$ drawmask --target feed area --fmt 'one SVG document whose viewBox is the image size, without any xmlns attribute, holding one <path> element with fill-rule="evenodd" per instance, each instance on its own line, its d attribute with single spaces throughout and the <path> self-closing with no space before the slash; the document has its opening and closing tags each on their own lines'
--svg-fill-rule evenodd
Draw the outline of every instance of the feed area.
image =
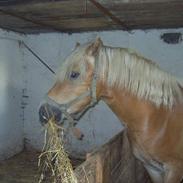
<svg viewBox="0 0 183 183">
<path fill-rule="evenodd" d="M 126 137 L 125 132 L 121 132 L 107 143 L 94 152 L 87 154 L 86 160 L 81 159 L 77 159 L 71 158 L 72 166 L 73 164 L 75 174 L 78 180 L 78 183 L 123 183 L 121 182 L 130 183 L 142 183 L 142 181 L 145 183 L 150 183 L 150 180 L 141 163 L 134 158 L 129 147 L 129 143 Z M 38 160 L 41 152 L 29 151 L 23 151 L 23 152 L 11 158 L 0 163 L 0 179 L 2 183 L 31 183 L 38 182 L 40 176 L 40 172 L 38 168 Z M 46 183 L 50 183 L 51 179 L 49 178 L 51 177 L 49 172 L 47 172 L 46 179 L 42 182 Z"/>
</svg>

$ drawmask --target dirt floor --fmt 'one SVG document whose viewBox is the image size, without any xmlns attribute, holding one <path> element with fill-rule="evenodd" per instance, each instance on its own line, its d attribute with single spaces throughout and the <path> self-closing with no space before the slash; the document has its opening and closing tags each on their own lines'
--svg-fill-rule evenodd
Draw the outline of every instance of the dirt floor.
<svg viewBox="0 0 183 183">
<path fill-rule="evenodd" d="M 37 164 L 38 162 L 38 157 L 40 153 L 33 151 L 23 151 L 23 152 L 7 160 L 3 161 L 0 162 L 0 183 L 38 183 L 39 173 Z M 82 162 L 81 160 L 76 160 L 76 159 L 72 161 L 74 167 L 76 166 Z M 51 182 L 48 176 L 47 180 L 44 181 L 44 183 L 51 183 Z"/>
</svg>

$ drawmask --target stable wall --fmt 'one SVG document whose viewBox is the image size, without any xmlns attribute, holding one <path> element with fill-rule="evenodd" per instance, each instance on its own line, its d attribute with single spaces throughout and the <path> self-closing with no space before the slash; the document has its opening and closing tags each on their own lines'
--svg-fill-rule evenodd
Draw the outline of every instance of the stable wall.
<svg viewBox="0 0 183 183">
<path fill-rule="evenodd" d="M 161 34 L 167 32 L 179 32 L 183 33 L 183 29 L 170 29 L 168 30 L 134 31 L 130 33 L 119 31 L 97 32 L 88 33 L 68 34 L 51 33 L 45 34 L 25 36 L 10 32 L 0 30 L 0 105 L 0 160 L 11 156 L 21 151 L 25 144 L 28 148 L 32 147 L 37 149 L 41 149 L 43 144 L 44 131 L 39 122 L 38 115 L 38 108 L 46 93 L 53 84 L 55 80 L 55 76 L 42 65 L 24 47 L 20 46 L 18 40 L 23 40 L 38 54 L 56 71 L 64 59 L 71 51 L 75 46 L 76 42 L 84 43 L 88 41 L 93 40 L 99 35 L 106 45 L 121 47 L 129 47 L 136 50 L 145 56 L 157 62 L 164 69 L 178 76 L 183 78 L 183 43 L 175 44 L 165 44 L 160 38 Z M 77 140 L 70 135 L 69 150 L 75 154 L 83 154 L 97 147 L 106 142 L 123 128 L 121 124 L 117 118 L 102 101 L 95 108 L 90 110 L 80 121 L 78 126 L 83 132 L 85 136 L 82 141 Z"/>
<path fill-rule="evenodd" d="M 84 43 L 94 39 L 99 35 L 105 44 L 118 47 L 129 47 L 138 51 L 146 57 L 155 61 L 164 69 L 178 76 L 183 78 L 183 74 L 182 70 L 183 66 L 183 42 L 176 44 L 165 44 L 160 38 L 161 34 L 167 32 L 179 32 L 183 33 L 183 29 L 171 29 L 167 30 L 157 30 L 141 31 L 125 32 L 121 31 L 95 32 L 90 33 L 66 34 L 52 33 L 36 35 L 30 35 L 25 38 L 26 43 L 50 65 L 54 70 L 58 70 L 60 65 L 75 46 L 76 42 Z M 25 120 L 24 127 L 24 131 L 27 144 L 27 147 L 33 147 L 39 150 L 42 146 L 44 133 L 38 119 L 38 111 L 39 105 L 49 88 L 53 85 L 55 78 L 53 74 L 37 61 L 37 59 L 24 49 L 24 60 L 26 64 L 26 84 L 27 92 L 26 95 L 30 96 L 27 100 L 27 105 L 24 111 Z M 104 103 L 100 102 L 95 108 L 88 111 L 84 117 L 79 121 L 78 127 L 81 129 L 85 136 L 82 141 L 77 140 L 71 136 L 70 139 L 70 150 L 75 154 L 82 154 L 96 148 L 107 141 L 123 128 L 121 124 L 117 118 Z"/>
<path fill-rule="evenodd" d="M 24 85 L 23 76 L 23 54 L 19 46 L 18 40 L 24 39 L 24 37 L 14 33 L 10 33 L 0 30 L 0 160 L 5 159 L 21 151 L 23 147 L 23 124 L 22 97 Z"/>
</svg>

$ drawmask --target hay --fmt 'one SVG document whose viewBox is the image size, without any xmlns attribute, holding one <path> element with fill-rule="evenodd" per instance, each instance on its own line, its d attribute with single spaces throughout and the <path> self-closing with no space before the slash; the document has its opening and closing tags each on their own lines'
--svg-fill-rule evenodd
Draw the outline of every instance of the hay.
<svg viewBox="0 0 183 183">
<path fill-rule="evenodd" d="M 54 119 L 51 119 L 46 126 L 45 135 L 45 144 L 43 148 L 43 151 L 39 157 L 39 160 L 38 165 L 40 169 L 41 175 L 39 181 L 39 183 L 43 182 L 45 178 L 47 173 L 50 172 L 51 174 L 52 179 L 50 183 L 77 183 L 77 180 L 74 174 L 72 165 L 71 164 L 70 160 L 67 153 L 64 148 L 64 139 L 63 135 L 64 129 L 60 127 L 55 123 Z"/>
</svg>

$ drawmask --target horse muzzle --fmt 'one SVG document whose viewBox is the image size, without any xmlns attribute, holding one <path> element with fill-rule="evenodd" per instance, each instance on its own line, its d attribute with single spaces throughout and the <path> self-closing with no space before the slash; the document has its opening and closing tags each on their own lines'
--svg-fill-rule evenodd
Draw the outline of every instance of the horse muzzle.
<svg viewBox="0 0 183 183">
<path fill-rule="evenodd" d="M 62 118 L 62 113 L 60 109 L 58 107 L 50 105 L 51 104 L 46 103 L 42 105 L 41 106 L 39 109 L 39 119 L 42 125 L 44 125 L 51 119 L 53 119 L 59 124 Z"/>
</svg>

